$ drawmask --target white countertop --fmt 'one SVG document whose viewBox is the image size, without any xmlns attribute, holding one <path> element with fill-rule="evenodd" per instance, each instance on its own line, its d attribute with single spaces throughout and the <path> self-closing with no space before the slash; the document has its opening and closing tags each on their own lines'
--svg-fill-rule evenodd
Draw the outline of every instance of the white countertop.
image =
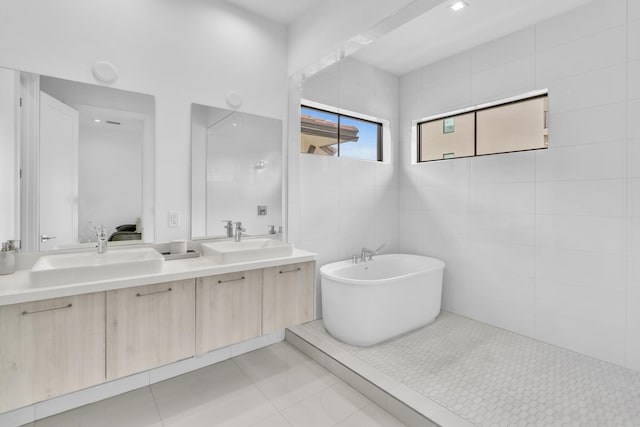
<svg viewBox="0 0 640 427">
<path fill-rule="evenodd" d="M 91 293 L 178 280 L 190 279 L 239 271 L 252 270 L 315 260 L 317 255 L 293 247 L 293 255 L 284 257 L 230 264 L 220 264 L 210 257 L 202 257 L 165 261 L 162 271 L 158 273 L 115 279 L 50 286 L 42 285 L 36 286 L 30 278 L 30 268 L 18 270 L 14 274 L 0 276 L 0 306 L 52 298 Z"/>
</svg>

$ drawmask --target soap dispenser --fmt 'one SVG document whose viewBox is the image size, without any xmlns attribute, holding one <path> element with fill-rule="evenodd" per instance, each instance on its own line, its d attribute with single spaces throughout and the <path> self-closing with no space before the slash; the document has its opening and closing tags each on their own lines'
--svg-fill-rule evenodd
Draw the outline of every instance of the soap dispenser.
<svg viewBox="0 0 640 427">
<path fill-rule="evenodd" d="M 13 274 L 15 271 L 15 255 L 17 247 L 13 241 L 3 242 L 0 252 L 0 275 L 4 275 Z"/>
</svg>

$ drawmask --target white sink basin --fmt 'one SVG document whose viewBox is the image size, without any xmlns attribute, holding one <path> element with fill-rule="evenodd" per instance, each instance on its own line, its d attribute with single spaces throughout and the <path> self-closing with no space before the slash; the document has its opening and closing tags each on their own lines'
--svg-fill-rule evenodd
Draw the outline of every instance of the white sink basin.
<svg viewBox="0 0 640 427">
<path fill-rule="evenodd" d="M 30 273 L 32 282 L 36 285 L 53 285 L 104 280 L 155 273 L 161 272 L 164 264 L 164 258 L 159 252 L 152 248 L 129 249 L 115 250 L 100 254 L 93 252 L 88 252 L 69 254 L 47 255 L 40 258 L 33 266 Z"/>
<path fill-rule="evenodd" d="M 203 256 L 209 256 L 214 257 L 222 263 L 225 264 L 276 258 L 289 256 L 293 254 L 293 246 L 289 243 L 267 238 L 257 238 L 244 240 L 240 242 L 226 241 L 202 243 L 201 247 Z"/>
</svg>

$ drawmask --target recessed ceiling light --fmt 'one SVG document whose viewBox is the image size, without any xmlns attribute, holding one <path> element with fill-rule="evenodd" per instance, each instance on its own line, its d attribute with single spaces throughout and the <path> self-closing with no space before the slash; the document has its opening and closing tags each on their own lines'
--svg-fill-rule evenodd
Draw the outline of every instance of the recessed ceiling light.
<svg viewBox="0 0 640 427">
<path fill-rule="evenodd" d="M 468 6 L 469 5 L 465 2 L 460 0 L 461 1 L 456 1 L 456 2 L 449 6 L 449 8 L 455 12 L 459 11 L 464 8 Z"/>
<path fill-rule="evenodd" d="M 102 121 L 99 119 L 94 119 L 95 124 L 96 123 L 100 123 Z"/>
</svg>

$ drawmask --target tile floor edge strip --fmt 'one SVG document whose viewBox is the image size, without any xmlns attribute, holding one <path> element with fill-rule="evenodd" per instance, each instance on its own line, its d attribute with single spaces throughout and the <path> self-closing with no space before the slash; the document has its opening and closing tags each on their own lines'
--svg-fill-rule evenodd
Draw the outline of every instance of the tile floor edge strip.
<svg viewBox="0 0 640 427">
<path fill-rule="evenodd" d="M 292 335 L 303 342 L 307 345 L 322 353 L 323 355 L 339 364 L 361 379 L 374 387 L 384 393 L 387 399 L 392 399 L 408 410 L 423 418 L 425 422 L 440 426 L 440 424 L 392 394 L 388 391 L 381 387 L 331 355 L 304 337 L 293 327 L 285 329 L 285 341 L 293 346 L 320 364 L 324 366 L 344 382 L 355 387 L 347 377 L 342 377 L 329 369 L 329 366 L 325 365 L 322 360 L 318 360 L 312 352 L 308 352 L 306 348 L 294 339 L 290 339 Z M 468 421 L 434 401 L 430 401 L 434 404 L 439 406 L 453 417 L 457 419 L 457 424 L 468 426 L 471 425 Z M 398 414 L 398 411 L 385 405 L 384 409 L 400 420 L 404 418 Z M 361 393 L 373 401 L 375 401 L 369 392 L 359 388 L 355 388 Z M 425 396 L 420 395 L 420 398 L 426 399 Z"/>
</svg>

